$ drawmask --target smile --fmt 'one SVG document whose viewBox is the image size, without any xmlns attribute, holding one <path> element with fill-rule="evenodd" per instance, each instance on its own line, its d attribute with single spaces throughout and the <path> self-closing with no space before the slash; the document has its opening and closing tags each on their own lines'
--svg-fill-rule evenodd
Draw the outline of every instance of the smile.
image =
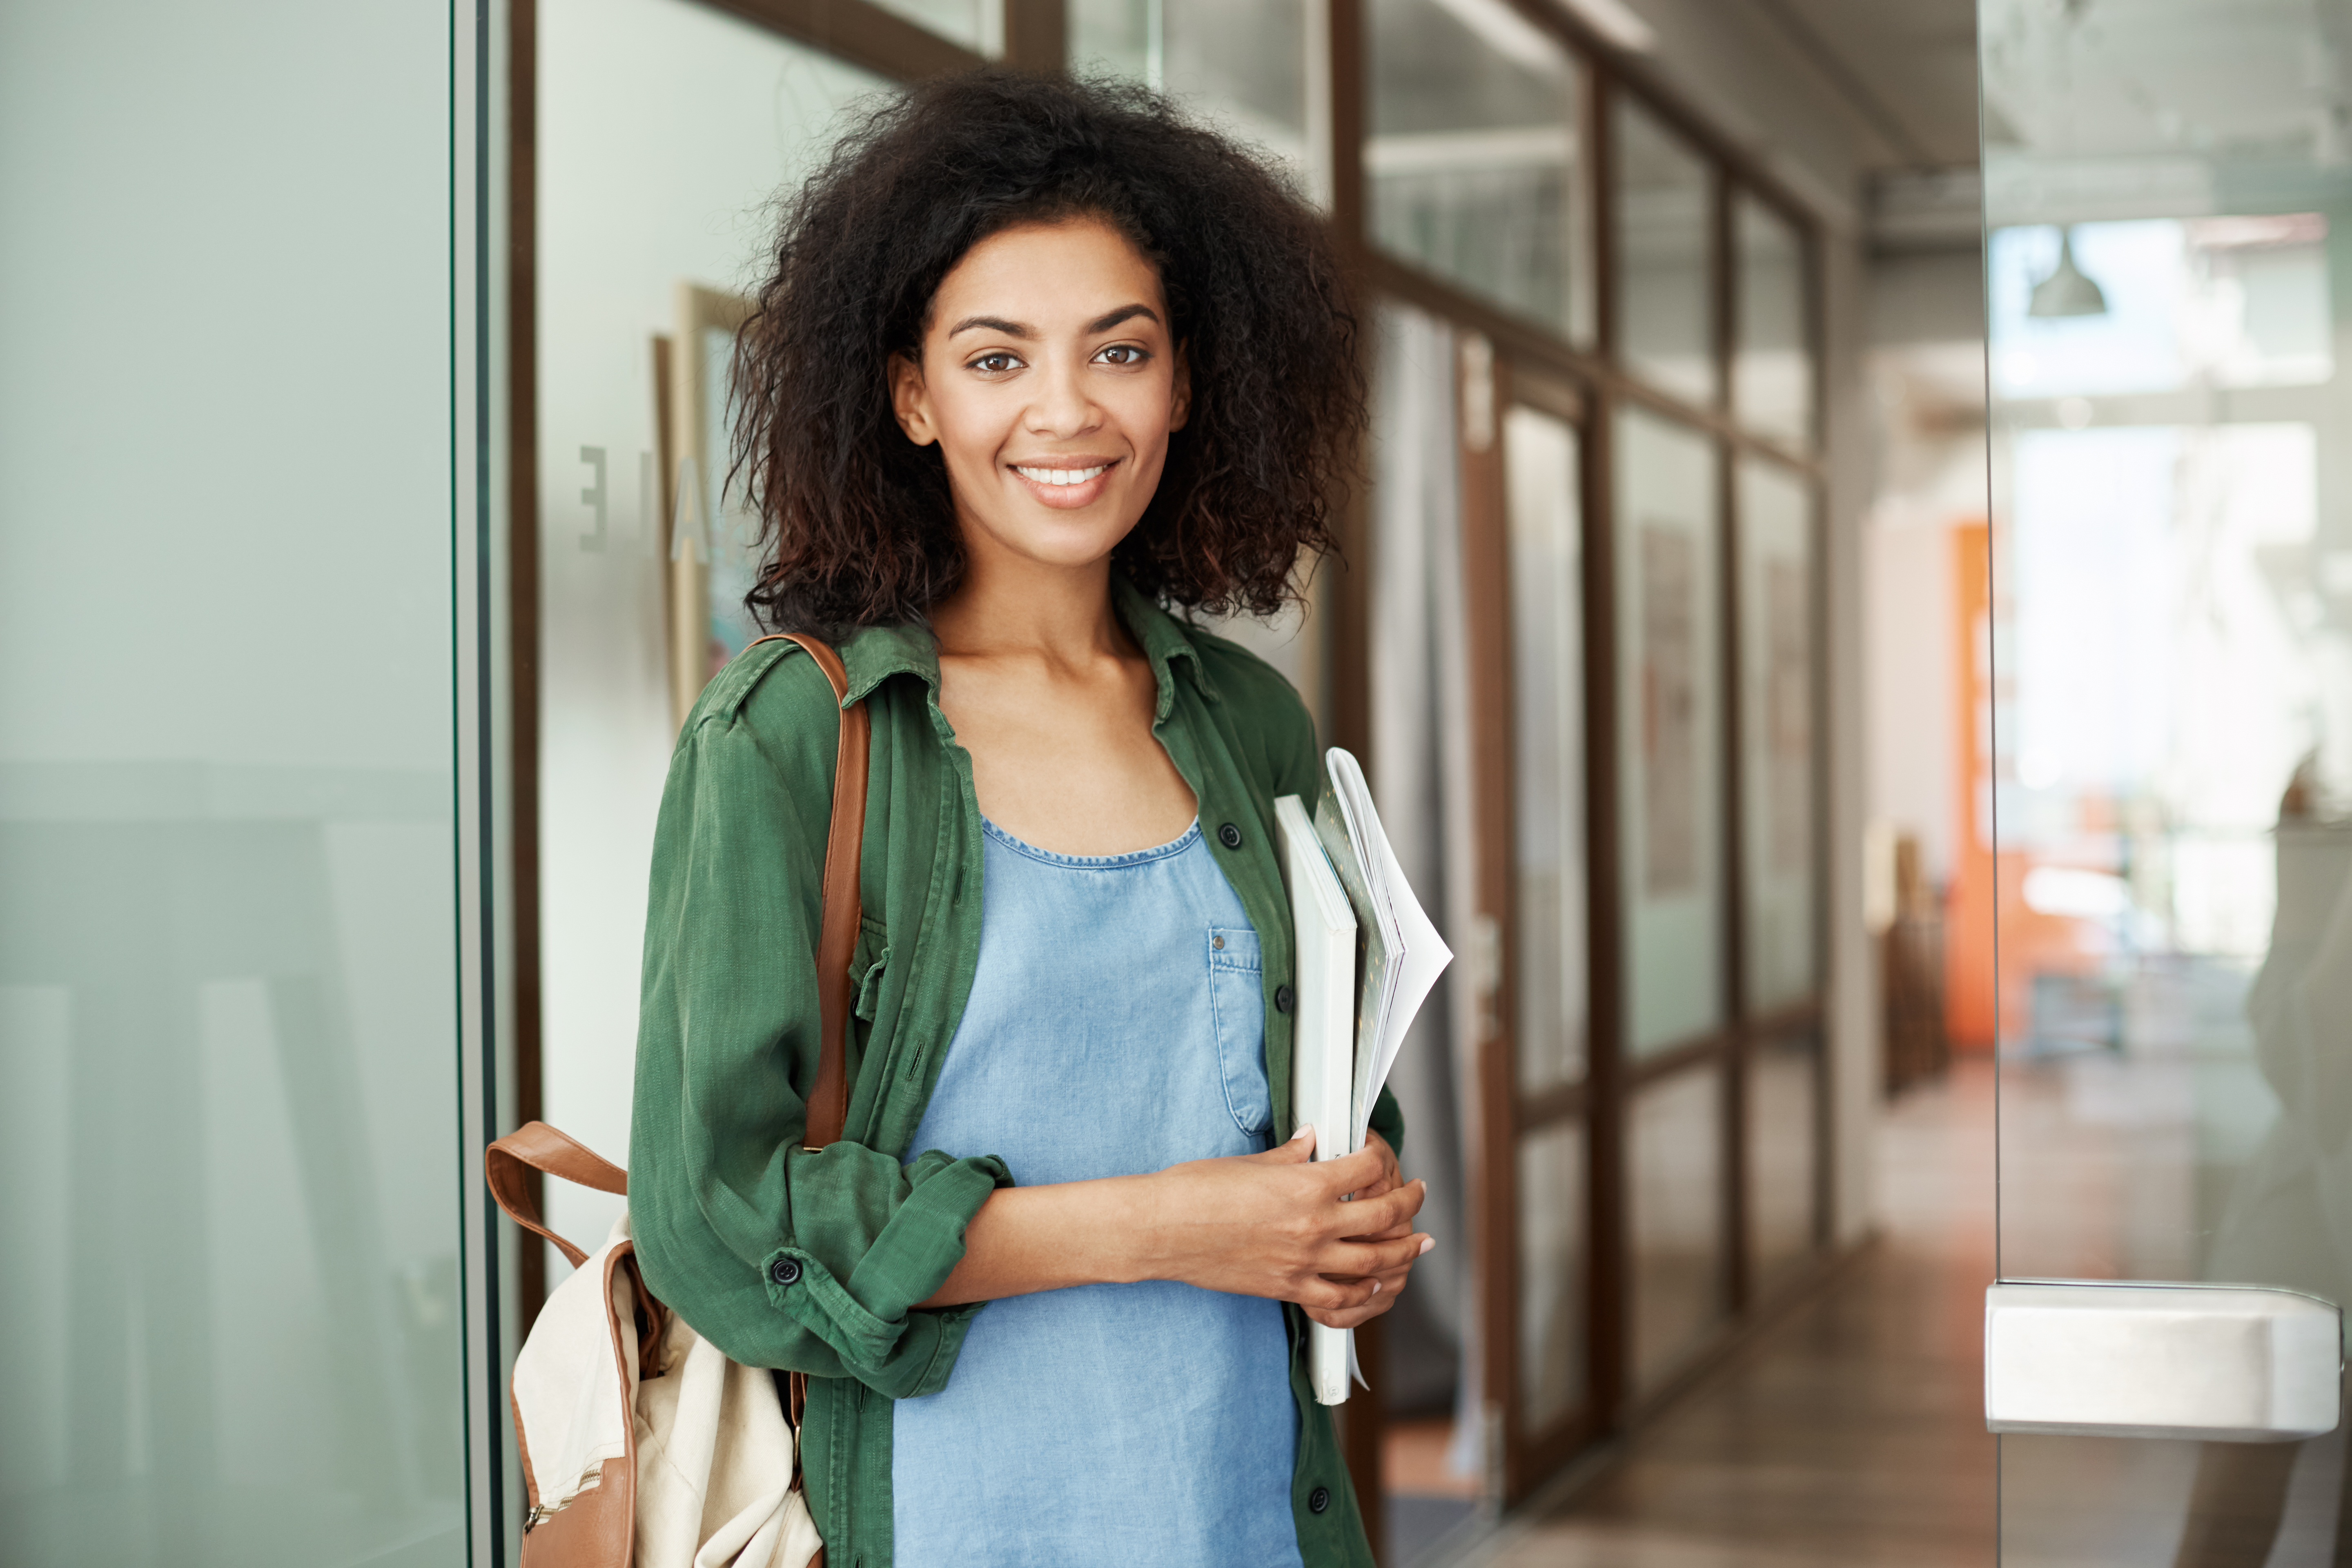
<svg viewBox="0 0 2352 1568">
<path fill-rule="evenodd" d="M 1084 484 L 1105 473 L 1111 465 L 1100 464 L 1091 467 L 1071 469 L 1015 466 L 1014 471 L 1033 482 L 1058 487 L 1071 487 Z"/>
</svg>

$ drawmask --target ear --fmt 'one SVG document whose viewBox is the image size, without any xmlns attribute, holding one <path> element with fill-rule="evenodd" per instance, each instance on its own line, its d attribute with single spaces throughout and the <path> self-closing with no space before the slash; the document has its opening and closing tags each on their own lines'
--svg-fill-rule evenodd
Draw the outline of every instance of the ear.
<svg viewBox="0 0 2352 1568">
<path fill-rule="evenodd" d="M 1189 418 L 1191 401 L 1191 389 L 1188 355 L 1184 344 L 1179 343 L 1175 349 L 1172 379 L 1171 413 L 1168 427 L 1171 433 L 1183 428 Z"/>
<path fill-rule="evenodd" d="M 919 360 L 904 353 L 893 354 L 889 362 L 890 392 L 895 416 L 909 440 L 918 445 L 930 445 L 939 438 L 929 404 L 928 389 Z"/>
</svg>

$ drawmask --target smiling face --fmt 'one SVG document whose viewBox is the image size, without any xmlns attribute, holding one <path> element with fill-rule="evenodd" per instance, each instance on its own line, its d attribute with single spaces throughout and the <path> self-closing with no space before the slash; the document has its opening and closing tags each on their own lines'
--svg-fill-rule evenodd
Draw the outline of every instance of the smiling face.
<svg viewBox="0 0 2352 1568">
<path fill-rule="evenodd" d="M 892 402 L 908 438 L 941 447 L 961 531 L 974 565 L 1016 561 L 1063 568 L 1095 567 L 1139 520 L 1160 479 L 1170 436 L 1184 421 L 1189 389 L 1157 270 L 1125 237 L 1097 219 L 1074 219 L 1010 227 L 975 245 L 944 278 L 933 300 L 918 362 L 902 356 L 892 364 Z"/>
</svg>

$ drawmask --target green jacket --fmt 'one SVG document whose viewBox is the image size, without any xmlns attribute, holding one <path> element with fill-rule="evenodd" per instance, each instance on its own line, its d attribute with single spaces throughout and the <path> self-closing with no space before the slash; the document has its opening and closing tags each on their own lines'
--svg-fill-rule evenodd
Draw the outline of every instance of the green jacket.
<svg viewBox="0 0 2352 1568">
<path fill-rule="evenodd" d="M 821 1153 L 803 1151 L 803 1094 L 814 1082 L 820 1032 L 814 959 L 838 722 L 828 682 L 792 643 L 753 647 L 712 680 L 687 721 L 667 781 L 654 849 L 630 1155 L 631 1226 L 647 1287 L 737 1361 L 813 1374 L 801 1444 L 808 1497 L 835 1568 L 887 1568 L 892 1556 L 891 1401 L 943 1389 L 979 1305 L 919 1310 L 962 1256 L 964 1226 L 992 1189 L 1013 1184 L 1001 1160 L 924 1152 L 902 1165 L 973 980 L 982 921 L 982 839 L 970 761 L 939 708 L 936 645 L 919 628 L 871 628 L 841 647 L 852 699 L 866 701 L 873 733 L 845 1139 Z M 1274 1001 L 1291 967 L 1291 927 L 1276 857 L 1273 801 L 1289 792 L 1313 799 L 1320 772 L 1311 721 L 1293 689 L 1266 664 L 1230 642 L 1179 623 L 1121 581 L 1114 586 L 1118 612 L 1152 665 L 1159 692 L 1153 731 L 1196 795 L 1206 841 L 1260 935 L 1265 1057 L 1276 1135 L 1290 1134 L 1290 1017 Z M 1371 1560 L 1328 1410 L 1311 1401 L 1304 1366 L 1304 1317 L 1287 1306 L 1300 1432 L 1291 1497 L 1307 1568 L 1370 1568 Z M 1401 1147 L 1401 1117 L 1384 1092 L 1373 1124 Z M 1239 829 L 1238 848 L 1220 841 L 1225 824 Z"/>
</svg>

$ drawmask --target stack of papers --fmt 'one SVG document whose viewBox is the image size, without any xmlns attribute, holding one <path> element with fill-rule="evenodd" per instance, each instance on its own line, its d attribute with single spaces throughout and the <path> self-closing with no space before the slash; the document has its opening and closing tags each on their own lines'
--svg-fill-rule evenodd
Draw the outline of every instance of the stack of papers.
<svg viewBox="0 0 2352 1568">
<path fill-rule="evenodd" d="M 1407 883 L 1378 816 L 1356 758 L 1336 747 L 1326 753 L 1325 780 L 1311 819 L 1297 795 L 1277 799 L 1276 816 L 1296 938 L 1297 969 L 1293 1083 L 1297 1117 L 1317 1130 L 1316 1160 L 1335 1158 L 1362 1149 L 1372 1109 L 1412 1020 L 1453 955 Z M 1323 1404 L 1344 1403 L 1351 1373 L 1359 1383 L 1352 1331 L 1310 1326 L 1310 1373 L 1317 1398 Z"/>
</svg>

